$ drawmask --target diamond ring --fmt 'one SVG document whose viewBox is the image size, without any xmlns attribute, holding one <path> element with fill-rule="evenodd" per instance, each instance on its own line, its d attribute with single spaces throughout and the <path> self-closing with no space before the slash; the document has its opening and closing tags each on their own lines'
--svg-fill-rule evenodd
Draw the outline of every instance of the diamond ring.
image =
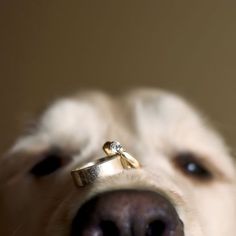
<svg viewBox="0 0 236 236">
<path fill-rule="evenodd" d="M 80 166 L 70 172 L 75 183 L 79 187 L 85 186 L 91 184 L 106 177 L 114 175 L 121 173 L 126 169 L 132 169 L 130 168 L 136 169 L 140 168 L 139 162 L 127 152 L 124 149 L 120 143 L 115 141 L 110 142 L 106 142 L 103 147 L 103 149 L 107 156 L 85 164 Z"/>
<path fill-rule="evenodd" d="M 124 167 L 128 169 L 131 168 L 140 168 L 140 165 L 138 161 L 127 152 L 124 149 L 120 143 L 116 141 L 111 141 L 113 142 L 106 142 L 103 147 L 104 152 L 109 156 L 110 155 L 115 155 L 117 154 L 121 156 L 121 160 L 123 163 Z"/>
</svg>

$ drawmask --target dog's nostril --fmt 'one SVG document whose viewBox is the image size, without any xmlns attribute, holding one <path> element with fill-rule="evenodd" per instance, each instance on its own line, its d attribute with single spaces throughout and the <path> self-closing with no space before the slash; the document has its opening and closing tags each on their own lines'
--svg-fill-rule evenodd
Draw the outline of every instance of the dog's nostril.
<svg viewBox="0 0 236 236">
<path fill-rule="evenodd" d="M 105 221 L 105 220 L 100 223 L 100 228 L 102 232 L 102 235 L 105 236 L 119 236 L 119 230 L 115 223 L 111 221 L 107 221 L 109 220 Z"/>
<path fill-rule="evenodd" d="M 156 220 L 152 222 L 148 225 L 147 226 L 146 232 L 146 236 L 163 236 L 166 230 L 166 223 L 164 221 L 160 220 Z"/>
</svg>

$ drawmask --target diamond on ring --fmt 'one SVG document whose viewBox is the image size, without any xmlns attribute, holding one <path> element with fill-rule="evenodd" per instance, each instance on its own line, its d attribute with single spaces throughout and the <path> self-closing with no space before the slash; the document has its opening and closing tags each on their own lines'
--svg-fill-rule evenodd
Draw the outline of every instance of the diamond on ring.
<svg viewBox="0 0 236 236">
<path fill-rule="evenodd" d="M 112 141 L 110 144 L 110 149 L 114 154 L 121 153 L 124 151 L 123 147 L 122 146 L 119 142 L 115 141 Z"/>
</svg>

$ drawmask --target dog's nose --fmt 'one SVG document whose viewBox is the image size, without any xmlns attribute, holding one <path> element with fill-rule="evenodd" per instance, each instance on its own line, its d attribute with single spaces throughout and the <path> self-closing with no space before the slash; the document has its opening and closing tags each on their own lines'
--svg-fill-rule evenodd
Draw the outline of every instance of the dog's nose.
<svg viewBox="0 0 236 236">
<path fill-rule="evenodd" d="M 72 230 L 71 235 L 74 236 L 183 236 L 183 225 L 173 205 L 166 198 L 159 194 L 151 191 L 131 190 L 116 190 L 118 191 L 106 192 L 96 196 L 83 205 L 78 212 L 72 223 Z"/>
</svg>

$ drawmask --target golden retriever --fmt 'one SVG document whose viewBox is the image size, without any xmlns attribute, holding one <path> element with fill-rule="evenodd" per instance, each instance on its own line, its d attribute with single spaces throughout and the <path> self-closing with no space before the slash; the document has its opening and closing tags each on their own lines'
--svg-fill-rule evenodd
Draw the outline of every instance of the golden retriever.
<svg viewBox="0 0 236 236">
<path fill-rule="evenodd" d="M 196 110 L 180 97 L 171 93 L 152 89 L 139 89 L 115 96 L 108 95 L 101 92 L 81 92 L 75 96 L 60 99 L 50 105 L 33 126 L 29 128 L 16 142 L 14 146 L 0 159 L 0 235 L 9 236 L 72 236 L 76 235 L 89 236 L 143 235 L 178 236 L 232 236 L 236 234 L 236 170 L 234 161 L 219 134 L 211 128 L 207 122 Z M 70 171 L 80 164 L 104 156 L 101 148 L 104 142 L 110 140 L 116 140 L 122 143 L 125 147 L 141 164 L 141 169 L 131 169 L 81 188 L 75 186 L 70 175 Z"/>
</svg>

